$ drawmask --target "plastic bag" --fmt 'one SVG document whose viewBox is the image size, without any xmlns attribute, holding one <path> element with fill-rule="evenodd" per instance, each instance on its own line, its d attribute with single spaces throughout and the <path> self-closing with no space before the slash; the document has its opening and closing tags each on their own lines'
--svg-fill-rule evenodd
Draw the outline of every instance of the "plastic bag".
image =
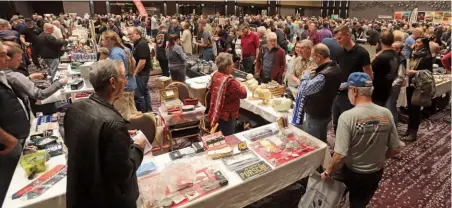
<svg viewBox="0 0 452 208">
<path fill-rule="evenodd" d="M 315 173 L 309 177 L 308 183 L 307 187 L 306 192 L 301 199 L 298 205 L 298 208 L 334 208 L 338 207 L 346 187 L 342 182 L 337 181 L 333 179 L 327 180 L 322 180 L 319 174 Z"/>
</svg>

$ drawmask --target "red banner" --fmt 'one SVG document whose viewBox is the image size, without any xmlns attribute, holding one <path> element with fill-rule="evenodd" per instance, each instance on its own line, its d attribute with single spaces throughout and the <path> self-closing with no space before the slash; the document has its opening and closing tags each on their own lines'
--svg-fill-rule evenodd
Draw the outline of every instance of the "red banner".
<svg viewBox="0 0 452 208">
<path fill-rule="evenodd" d="M 148 15 L 141 1 L 142 0 L 133 0 L 133 1 L 135 4 L 140 15 L 141 16 L 148 16 Z"/>
</svg>

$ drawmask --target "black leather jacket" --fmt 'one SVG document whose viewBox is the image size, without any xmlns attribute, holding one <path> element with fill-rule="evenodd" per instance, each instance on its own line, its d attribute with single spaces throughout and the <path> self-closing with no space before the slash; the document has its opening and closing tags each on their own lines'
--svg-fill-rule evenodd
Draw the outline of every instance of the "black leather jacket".
<svg viewBox="0 0 452 208">
<path fill-rule="evenodd" d="M 13 90 L 2 81 L 0 81 L 0 128 L 1 128 L 16 138 L 22 140 L 26 139 L 29 135 L 30 129 L 30 122 L 28 118 L 24 108 L 20 103 L 17 96 Z"/>
<path fill-rule="evenodd" d="M 121 116 L 117 110 L 103 98 L 94 94 L 89 98 L 73 103 L 66 113 L 64 121 L 65 136 L 64 138 L 68 151 L 67 200 L 67 208 L 80 207 L 119 207 L 123 208 L 136 207 L 136 201 L 139 195 L 137 182 L 136 171 L 142 162 L 143 154 L 143 150 L 133 142 L 129 135 L 125 120 Z"/>
</svg>

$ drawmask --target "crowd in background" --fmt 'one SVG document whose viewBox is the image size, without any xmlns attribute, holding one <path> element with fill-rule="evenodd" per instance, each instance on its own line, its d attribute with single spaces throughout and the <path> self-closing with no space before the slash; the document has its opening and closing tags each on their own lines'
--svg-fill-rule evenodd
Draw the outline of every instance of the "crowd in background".
<svg viewBox="0 0 452 208">
<path fill-rule="evenodd" d="M 328 177 L 337 168 L 336 164 L 345 161 L 347 167 L 346 184 L 357 197 L 350 202 L 358 206 L 366 205 L 375 191 L 381 178 L 383 156 L 377 151 L 370 155 L 359 149 L 365 141 L 355 136 L 360 132 L 361 124 L 354 124 L 361 119 L 378 118 L 383 132 L 373 135 L 371 139 L 387 138 L 388 144 L 376 143 L 384 154 L 383 146 L 392 150 L 386 156 L 394 155 L 400 147 L 397 135 L 397 101 L 402 88 L 406 88 L 409 120 L 408 131 L 401 134 L 404 140 L 415 141 L 419 129 L 421 105 L 411 102 L 419 83 L 429 83 L 418 80 L 430 77 L 437 57 L 441 58 L 443 67 L 450 72 L 451 53 L 450 49 L 451 25 L 419 22 L 412 23 L 402 20 L 361 20 L 356 18 L 338 19 L 296 16 L 291 17 L 252 15 L 228 16 L 216 15 L 185 15 L 179 14 L 171 16 L 156 15 L 142 16 L 133 13 L 97 15 L 79 17 L 61 13 L 60 15 L 33 15 L 28 18 L 18 15 L 9 21 L 0 19 L 0 39 L 3 43 L 0 63 L 1 71 L 6 71 L 6 80 L 2 86 L 4 97 L 15 103 L 13 113 L 24 111 L 25 115 L 2 115 L 1 118 L 15 118 L 21 129 L 28 131 L 30 126 L 25 125 L 30 119 L 28 106 L 30 99 L 43 99 L 63 86 L 68 79 L 59 80 L 46 90 L 34 90 L 28 79 L 44 79 L 44 73 L 30 74 L 28 68 L 31 61 L 38 69 L 46 65 L 48 75 L 54 77 L 62 54 L 73 29 L 78 26 L 90 27 L 90 20 L 93 21 L 96 42 L 100 45 L 100 59 L 116 60 L 120 62 L 102 62 L 93 70 L 100 73 L 92 80 L 97 94 L 89 101 L 113 106 L 126 120 L 137 111 L 145 112 L 152 111 L 148 83 L 153 61 L 158 61 L 164 76 L 170 76 L 173 81 L 185 82 L 187 57 L 196 53 L 206 61 L 216 61 L 219 68 L 215 80 L 227 80 L 234 69 L 233 62 L 239 63 L 241 69 L 252 74 L 263 84 L 272 81 L 298 88 L 294 117 L 297 122 L 306 114 L 303 130 L 325 142 L 328 124 L 332 119 L 336 135 L 357 142 L 357 146 L 349 149 L 347 142 L 338 139 L 332 166 L 323 173 L 321 177 Z M 232 121 L 236 119 L 238 111 L 237 101 L 246 97 L 246 92 L 239 82 L 233 85 L 237 92 L 235 99 L 226 96 L 224 103 L 234 102 L 231 112 L 214 105 L 217 111 L 209 112 L 209 116 L 219 121 L 225 134 L 233 134 Z M 19 127 L 8 125 L 1 124 L 2 130 L 17 137 L 21 142 L 29 135 L 25 132 L 17 133 Z M 104 88 L 100 71 L 108 71 L 105 67 L 116 68 L 110 72 L 114 78 L 107 76 L 109 89 Z M 21 72 L 19 81 L 17 72 L 9 77 L 7 69 Z M 371 54 L 363 45 L 375 47 L 375 54 Z M 355 152 L 364 157 L 347 156 L 348 151 Z M 132 205 L 136 202 L 136 196 L 127 196 Z M 142 157 L 142 150 L 134 149 L 137 158 Z M 228 89 L 222 89 L 213 95 L 229 92 L 233 92 Z M 357 184 L 349 181 L 353 179 L 369 183 Z M 86 106 L 79 104 L 80 111 L 88 111 Z M 355 161 L 359 164 L 370 162 L 374 166 L 356 165 Z M 136 183 L 136 178 L 126 180 Z M 21 99 L 16 100 L 14 93 Z M 15 165 L 8 164 L 14 169 Z"/>
</svg>

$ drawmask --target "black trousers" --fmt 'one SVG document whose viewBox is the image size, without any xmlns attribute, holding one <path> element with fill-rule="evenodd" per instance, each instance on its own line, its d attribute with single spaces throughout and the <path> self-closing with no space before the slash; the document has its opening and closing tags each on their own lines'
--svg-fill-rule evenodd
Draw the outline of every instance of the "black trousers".
<svg viewBox="0 0 452 208">
<path fill-rule="evenodd" d="M 365 208 L 369 203 L 378 187 L 378 185 L 382 177 L 383 172 L 383 168 L 378 171 L 371 173 L 359 173 L 355 172 L 350 169 L 344 164 L 342 168 L 338 172 L 337 176 L 335 176 L 335 179 L 344 183 L 347 187 L 346 194 L 348 190 L 349 196 L 350 208 Z"/>
<path fill-rule="evenodd" d="M 170 76 L 168 64 L 168 60 L 166 58 L 158 57 L 157 56 L 157 60 L 159 61 L 159 64 L 161 68 L 163 76 L 169 77 Z"/>
<path fill-rule="evenodd" d="M 35 45 L 31 45 L 30 47 L 31 51 L 31 56 L 33 64 L 38 68 L 41 68 L 38 58 L 38 54 L 37 49 Z"/>
<path fill-rule="evenodd" d="M 408 129 L 416 130 L 416 132 L 419 128 L 420 123 L 421 119 L 421 106 L 412 105 L 411 100 L 414 90 L 415 90 L 414 87 L 407 87 L 406 90 L 407 95 L 408 111 L 409 120 L 408 123 Z"/>
<path fill-rule="evenodd" d="M 332 111 L 333 122 L 334 132 L 335 134 L 337 128 L 339 116 L 344 112 L 353 108 L 354 107 L 350 102 L 348 96 L 347 91 L 343 92 L 338 92 L 338 93 L 333 102 Z"/>
</svg>

